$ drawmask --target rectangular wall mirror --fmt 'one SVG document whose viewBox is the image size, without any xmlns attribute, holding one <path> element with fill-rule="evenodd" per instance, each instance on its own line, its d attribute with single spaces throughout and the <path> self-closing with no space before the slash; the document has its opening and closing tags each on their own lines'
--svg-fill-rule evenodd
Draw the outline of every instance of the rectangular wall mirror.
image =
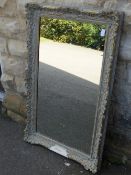
<svg viewBox="0 0 131 175">
<path fill-rule="evenodd" d="M 116 13 L 87 13 L 66 9 L 50 9 L 41 7 L 33 4 L 34 5 L 27 5 L 27 18 L 29 33 L 28 47 L 29 51 L 29 63 L 27 79 L 27 88 L 28 92 L 27 103 L 27 114 L 28 120 L 25 135 L 25 140 L 33 144 L 39 144 L 61 155 L 74 160 L 80 163 L 88 170 L 90 170 L 95 173 L 98 169 L 100 164 L 105 135 L 108 112 L 109 101 L 112 89 L 120 35 L 120 23 L 122 18 L 120 14 Z"/>
</svg>

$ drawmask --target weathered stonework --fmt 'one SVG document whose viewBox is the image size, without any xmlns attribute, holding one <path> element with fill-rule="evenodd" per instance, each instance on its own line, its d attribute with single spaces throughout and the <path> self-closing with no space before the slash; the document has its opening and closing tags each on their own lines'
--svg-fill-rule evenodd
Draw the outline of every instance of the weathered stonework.
<svg viewBox="0 0 131 175">
<path fill-rule="evenodd" d="M 21 41 L 17 40 L 13 40 L 12 39 L 8 40 L 8 47 L 10 55 L 15 56 L 19 56 L 20 58 L 20 56 L 24 58 L 26 57 L 27 53 L 27 47 L 26 42 Z"/>
<path fill-rule="evenodd" d="M 1 8 L 0 13 L 1 18 L 2 16 L 6 16 L 11 17 L 16 16 L 17 12 L 16 10 L 17 6 L 16 7 L 17 3 L 16 5 L 16 0 L 10 0 L 12 1 L 7 1 L 4 6 L 4 8 Z"/>
<path fill-rule="evenodd" d="M 4 106 L 6 106 L 8 110 L 8 115 L 17 121 L 20 121 L 20 117 L 23 116 L 24 121 L 26 114 L 25 101 L 25 97 L 27 94 L 25 86 L 25 78 L 27 66 L 27 48 L 26 41 L 27 37 L 26 14 L 25 5 L 28 3 L 41 3 L 45 6 L 49 6 L 52 7 L 56 6 L 61 7 L 66 7 L 78 9 L 84 11 L 93 11 L 94 9 L 100 11 L 115 11 L 117 10 L 125 13 L 122 36 L 120 46 L 117 66 L 112 98 L 112 103 L 111 103 L 107 139 L 107 144 L 105 148 L 107 153 L 108 157 L 115 157 L 121 161 L 126 160 L 128 163 L 131 158 L 131 126 L 131 72 L 131 1 L 115 0 L 0 0 L 0 62 L 2 71 L 2 75 L 1 80 L 6 93 L 6 98 L 4 102 Z"/>
<path fill-rule="evenodd" d="M 118 2 L 117 0 L 109 0 L 111 1 L 106 1 L 104 5 L 105 10 L 109 11 L 114 10 L 116 10 Z"/>
<path fill-rule="evenodd" d="M 18 94 L 14 94 L 14 93 L 10 91 L 10 92 L 7 93 L 7 95 L 6 99 L 3 104 L 7 109 L 13 112 L 21 115 L 22 117 L 23 115 L 23 120 L 26 116 L 26 113 L 25 102 L 24 98 Z"/>
<path fill-rule="evenodd" d="M 20 123 L 25 123 L 25 119 L 20 115 L 16 113 L 11 110 L 7 110 L 7 113 L 8 117 L 9 117 L 13 120 Z"/>
<path fill-rule="evenodd" d="M 0 7 L 4 7 L 5 4 L 7 0 L 0 0 Z"/>
<path fill-rule="evenodd" d="M 19 35 L 24 32 L 26 24 L 25 23 L 25 19 L 17 18 L 16 19 L 8 17 L 0 17 L 0 33 L 4 36 L 10 38 L 18 38 L 18 39 L 20 38 Z"/>
<path fill-rule="evenodd" d="M 0 38 L 0 53 L 3 54 L 1 53 L 6 53 L 7 51 L 7 42 L 5 38 L 1 37 Z"/>
</svg>

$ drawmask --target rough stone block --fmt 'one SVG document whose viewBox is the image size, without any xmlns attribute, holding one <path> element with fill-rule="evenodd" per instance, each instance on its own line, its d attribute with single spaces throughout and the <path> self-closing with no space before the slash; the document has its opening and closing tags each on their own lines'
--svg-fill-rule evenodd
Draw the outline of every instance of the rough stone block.
<svg viewBox="0 0 131 175">
<path fill-rule="evenodd" d="M 110 1 L 106 1 L 104 5 L 104 9 L 107 11 L 116 10 L 118 1 L 116 0 L 108 0 Z"/>
<path fill-rule="evenodd" d="M 130 24 L 131 26 L 131 15 L 126 14 L 125 19 L 125 23 Z"/>
<path fill-rule="evenodd" d="M 130 51 L 131 53 L 131 48 L 126 47 L 122 47 L 121 49 L 120 47 L 119 57 L 120 59 L 125 60 L 131 60 L 131 56 Z"/>
<path fill-rule="evenodd" d="M 113 93 L 113 100 L 116 102 L 120 102 L 121 103 L 125 101 L 126 101 L 126 97 L 124 93 L 124 95 L 120 95 L 124 92 L 124 89 L 122 85 L 123 85 L 124 81 L 122 83 L 120 80 L 116 80 L 114 84 Z"/>
<path fill-rule="evenodd" d="M 8 0 L 0 0 L 0 7 L 2 7 L 3 8 L 5 4 L 7 1 Z"/>
<path fill-rule="evenodd" d="M 1 60 L 0 62 L 2 66 L 2 73 L 5 73 L 16 76 L 22 76 L 25 72 L 26 67 L 27 65 L 27 61 L 24 59 L 18 58 L 20 57 L 13 57 L 3 56 L 2 58 L 1 56 Z"/>
<path fill-rule="evenodd" d="M 123 34 L 121 38 L 121 47 L 126 47 L 131 48 L 131 35 L 127 33 L 128 34 Z"/>
<path fill-rule="evenodd" d="M 14 82 L 14 76 L 7 74 L 2 74 L 1 79 L 2 84 L 4 89 L 6 90 L 7 89 L 13 89 L 14 90 L 16 88 Z"/>
<path fill-rule="evenodd" d="M 0 16 L 11 16 L 9 17 L 14 16 L 17 14 L 16 8 L 17 10 L 16 1 L 17 0 L 8 0 L 3 9 L 2 7 L 0 10 Z"/>
<path fill-rule="evenodd" d="M 23 77 L 17 77 L 16 75 L 15 79 L 15 83 L 17 92 L 23 95 L 26 95 L 27 93 L 27 89 L 25 85 L 25 78 Z"/>
<path fill-rule="evenodd" d="M 0 53 L 5 53 L 7 52 L 7 43 L 5 38 L 1 37 L 0 38 Z M 1 58 L 1 54 L 0 55 L 0 60 Z"/>
<path fill-rule="evenodd" d="M 3 86 L 5 90 L 11 89 L 19 92 L 20 93 L 26 94 L 25 87 L 25 83 L 24 78 L 25 80 L 25 74 L 26 66 L 27 62 L 26 62 L 27 60 L 19 58 L 20 57 L 15 57 L 1 56 L 0 58 L 0 62 L 2 71 L 2 75 L 1 80 Z M 15 77 L 17 77 L 16 80 L 15 82 Z M 22 77 L 20 80 L 19 77 Z"/>
<path fill-rule="evenodd" d="M 126 13 L 127 14 L 131 15 L 131 3 L 125 3 L 125 6 L 124 4 L 123 8 Z"/>
<path fill-rule="evenodd" d="M 0 17 L 0 32 L 6 35 L 12 34 L 13 33 L 17 33 L 19 30 L 19 26 L 18 21 L 13 18 L 4 17 Z"/>
<path fill-rule="evenodd" d="M 8 42 L 8 46 L 10 54 L 13 55 L 14 55 L 22 57 L 26 57 L 27 55 L 27 46 L 26 42 L 21 41 L 17 40 L 10 39 Z"/>
<path fill-rule="evenodd" d="M 10 110 L 7 110 L 7 116 L 9 117 L 14 121 L 20 123 L 25 123 L 26 121 L 24 117 Z"/>
<path fill-rule="evenodd" d="M 126 12 L 125 13 L 125 23 L 130 24 L 131 24 L 131 3 L 125 3 L 122 7 L 122 11 Z"/>
<path fill-rule="evenodd" d="M 129 138 L 129 133 L 131 133 L 131 130 L 126 128 L 126 126 L 120 126 L 116 131 L 116 125 L 112 126 L 114 127 L 110 127 L 107 133 L 107 137 L 105 145 L 106 156 L 107 160 L 108 160 L 113 163 L 119 163 L 117 164 L 123 163 L 125 165 L 130 166 L 131 160 L 130 162 L 131 156 L 131 140 L 127 138 Z"/>
<path fill-rule="evenodd" d="M 120 104 L 127 106 L 130 106 L 131 102 L 131 86 L 129 84 L 128 85 L 126 81 L 118 80 L 116 80 L 114 85 L 113 94 L 114 101 L 119 103 Z M 128 109 L 130 112 L 129 108 Z"/>
<path fill-rule="evenodd" d="M 18 11 L 23 14 L 25 14 L 25 5 L 28 3 L 36 3 L 41 4 L 41 3 L 46 6 L 52 6 L 52 7 L 56 6 L 61 7 L 76 8 L 82 9 L 89 8 L 89 6 L 98 6 L 102 5 L 105 1 L 106 0 L 47 0 L 49 1 L 45 0 L 22 0 L 24 1 L 18 0 L 17 5 Z"/>
<path fill-rule="evenodd" d="M 131 35 L 131 24 L 125 24 L 123 28 L 123 31 L 125 35 Z"/>
<path fill-rule="evenodd" d="M 23 97 L 19 95 L 14 93 L 14 92 L 9 91 L 8 93 L 7 91 L 6 97 L 3 103 L 3 106 L 7 108 L 9 110 L 21 115 L 25 118 L 26 116 L 26 105 L 25 101 Z"/>
<path fill-rule="evenodd" d="M 5 90 L 10 89 L 16 90 L 14 89 L 16 89 L 16 86 L 14 80 L 14 75 L 9 73 L 7 73 L 10 68 L 10 67 L 7 63 L 8 57 L 6 56 L 1 56 L 0 59 L 0 63 L 2 72 L 1 81 L 2 85 Z M 13 70 L 12 71 L 13 73 Z"/>
<path fill-rule="evenodd" d="M 4 64 L 3 60 L 7 58 L 1 55 L 0 56 L 0 63 L 2 74 L 4 74 Z"/>
<path fill-rule="evenodd" d="M 27 110 L 25 101 L 23 101 L 20 106 L 20 114 L 26 118 L 27 116 Z"/>
<path fill-rule="evenodd" d="M 130 53 L 131 49 L 131 35 L 127 34 L 125 35 L 123 35 L 121 39 L 120 50 L 119 51 L 119 55 L 120 59 L 125 60 L 131 60 L 131 53 L 130 55 L 131 51 Z"/>
<path fill-rule="evenodd" d="M 115 78 L 115 79 L 124 80 L 126 81 L 127 79 L 127 66 L 125 62 L 126 61 L 119 61 L 117 65 L 116 69 L 115 73 L 116 71 Z"/>
<path fill-rule="evenodd" d="M 15 37 L 15 35 L 19 34 L 24 31 L 25 31 L 26 27 L 26 20 L 19 18 L 15 19 L 17 18 L 2 17 L 0 17 L 0 33 L 5 35 L 6 36 L 11 37 L 9 38 Z"/>
</svg>

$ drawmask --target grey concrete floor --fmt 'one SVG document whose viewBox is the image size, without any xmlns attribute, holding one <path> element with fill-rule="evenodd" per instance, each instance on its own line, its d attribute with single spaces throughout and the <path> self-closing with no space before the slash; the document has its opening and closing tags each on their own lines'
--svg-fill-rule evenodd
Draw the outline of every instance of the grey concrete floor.
<svg viewBox="0 0 131 175">
<path fill-rule="evenodd" d="M 75 162 L 64 158 L 64 157 L 58 155 L 42 147 L 29 144 L 23 141 L 23 131 L 25 126 L 14 122 L 7 118 L 0 117 L 0 175 L 92 175 L 92 174 L 85 170 L 84 170 L 82 166 Z M 112 165 L 107 164 L 102 167 L 102 169 L 100 173 L 99 171 L 99 175 L 130 175 L 131 171 L 127 168 L 122 166 Z"/>
<path fill-rule="evenodd" d="M 73 75 L 61 70 L 55 68 L 46 64 L 40 62 L 39 66 L 38 97 L 37 123 L 37 131 L 42 134 L 50 138 L 59 142 L 88 154 L 90 153 L 94 124 L 96 108 L 97 98 L 98 98 L 99 86 L 93 83 Z"/>
</svg>

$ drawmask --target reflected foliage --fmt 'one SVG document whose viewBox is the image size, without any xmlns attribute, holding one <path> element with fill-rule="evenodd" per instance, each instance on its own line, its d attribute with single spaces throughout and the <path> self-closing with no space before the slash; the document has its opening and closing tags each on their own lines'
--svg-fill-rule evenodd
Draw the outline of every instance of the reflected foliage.
<svg viewBox="0 0 131 175">
<path fill-rule="evenodd" d="M 74 44 L 83 46 L 88 47 L 99 50 L 103 50 L 104 48 L 105 37 L 101 37 L 100 34 L 102 29 L 106 27 L 102 25 L 101 26 L 96 24 L 88 23 L 84 23 L 72 21 L 55 19 L 43 18 L 41 20 L 41 24 L 40 28 L 41 32 L 40 33 L 41 37 L 42 37 L 56 41 L 61 42 Z"/>
</svg>

